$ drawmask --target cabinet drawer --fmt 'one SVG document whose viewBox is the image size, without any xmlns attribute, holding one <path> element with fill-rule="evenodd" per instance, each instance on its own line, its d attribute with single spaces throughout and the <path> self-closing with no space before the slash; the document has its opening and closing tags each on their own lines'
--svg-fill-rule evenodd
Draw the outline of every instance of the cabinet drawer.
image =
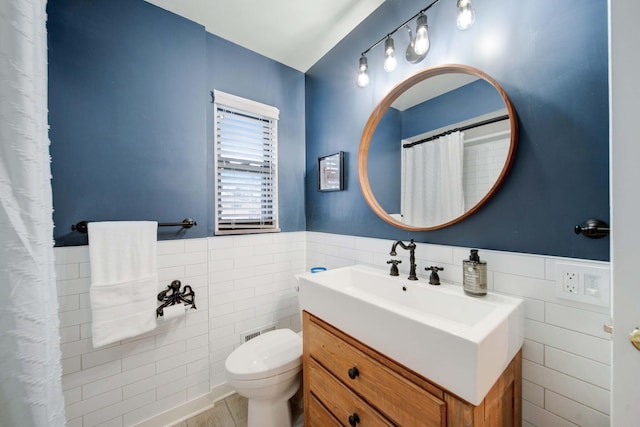
<svg viewBox="0 0 640 427">
<path fill-rule="evenodd" d="M 446 405 L 444 401 L 429 393 L 328 331 L 313 321 L 306 321 L 304 327 L 304 340 L 310 356 L 316 360 L 342 382 L 368 402 L 375 403 L 376 408 L 396 424 L 404 426 L 436 427 L 446 425 Z"/>
<path fill-rule="evenodd" d="M 308 394 L 308 409 L 309 413 L 305 417 L 304 425 L 308 427 L 339 427 L 342 425 L 333 416 L 317 399 L 313 394 Z"/>
<path fill-rule="evenodd" d="M 319 364 L 315 360 L 311 358 L 307 366 L 309 370 L 308 374 L 311 394 L 317 396 L 318 400 L 324 404 L 327 409 L 342 425 L 347 426 L 353 425 L 358 427 L 379 426 L 393 426 L 384 417 L 341 383 L 337 380 Z"/>
</svg>

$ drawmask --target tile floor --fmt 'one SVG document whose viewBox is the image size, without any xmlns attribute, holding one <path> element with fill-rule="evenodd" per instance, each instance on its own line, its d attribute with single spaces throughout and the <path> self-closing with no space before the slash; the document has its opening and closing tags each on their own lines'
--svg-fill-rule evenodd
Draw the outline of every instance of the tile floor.
<svg viewBox="0 0 640 427">
<path fill-rule="evenodd" d="M 234 394 L 216 403 L 213 408 L 187 420 L 172 426 L 175 427 L 247 427 L 247 399 L 237 394 Z M 295 403 L 301 401 L 296 399 L 297 395 L 291 400 L 291 405 L 294 416 L 294 427 L 303 427 L 303 423 L 302 408 Z"/>
</svg>

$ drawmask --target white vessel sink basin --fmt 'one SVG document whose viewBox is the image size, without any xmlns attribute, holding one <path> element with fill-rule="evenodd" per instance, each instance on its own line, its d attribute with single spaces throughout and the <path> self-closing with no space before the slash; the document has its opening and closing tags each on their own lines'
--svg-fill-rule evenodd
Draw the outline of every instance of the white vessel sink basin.
<svg viewBox="0 0 640 427">
<path fill-rule="evenodd" d="M 524 307 L 521 299 L 490 293 L 483 297 L 472 297 L 464 294 L 462 287 L 444 283 L 439 286 L 429 285 L 426 279 L 411 282 L 405 276 L 391 277 L 388 271 L 360 265 L 314 273 L 297 274 L 300 307 L 425 377 L 474 405 L 480 404 L 492 386 L 522 346 Z"/>
</svg>

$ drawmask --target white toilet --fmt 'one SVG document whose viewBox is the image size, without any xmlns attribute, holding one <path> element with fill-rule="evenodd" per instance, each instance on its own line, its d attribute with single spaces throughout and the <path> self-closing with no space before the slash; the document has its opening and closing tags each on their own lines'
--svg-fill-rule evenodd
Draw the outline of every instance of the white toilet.
<svg viewBox="0 0 640 427">
<path fill-rule="evenodd" d="M 227 358 L 225 364 L 226 374 L 229 385 L 239 394 L 248 398 L 248 422 L 247 427 L 289 427 L 293 424 L 288 400 L 297 392 L 301 382 L 302 360 L 302 337 L 289 329 L 278 329 L 261 335 L 243 344 L 234 350 Z"/>
</svg>

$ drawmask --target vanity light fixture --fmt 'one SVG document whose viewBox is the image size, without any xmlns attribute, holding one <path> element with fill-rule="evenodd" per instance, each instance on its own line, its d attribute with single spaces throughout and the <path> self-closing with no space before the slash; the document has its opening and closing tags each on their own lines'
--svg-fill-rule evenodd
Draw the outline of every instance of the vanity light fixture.
<svg viewBox="0 0 640 427">
<path fill-rule="evenodd" d="M 405 59 L 412 64 L 419 62 L 425 58 L 430 48 L 430 43 L 428 33 L 427 16 L 425 12 L 441 0 L 434 0 L 434 1 L 397 27 L 381 39 L 362 52 L 359 61 L 359 69 L 357 79 L 357 86 L 362 87 L 367 86 L 369 82 L 368 67 L 366 54 L 384 41 L 385 47 L 384 56 L 385 54 L 384 65 L 385 71 L 390 72 L 396 68 L 397 62 L 395 51 L 394 41 L 392 35 L 402 28 L 406 27 L 409 31 L 409 36 L 410 42 L 406 50 Z M 471 4 L 471 0 L 457 0 L 458 13 L 457 22 L 457 27 L 462 30 L 466 30 L 473 25 L 475 18 L 475 13 Z M 414 19 L 416 19 L 416 34 L 414 39 L 411 29 L 408 25 Z"/>
</svg>

